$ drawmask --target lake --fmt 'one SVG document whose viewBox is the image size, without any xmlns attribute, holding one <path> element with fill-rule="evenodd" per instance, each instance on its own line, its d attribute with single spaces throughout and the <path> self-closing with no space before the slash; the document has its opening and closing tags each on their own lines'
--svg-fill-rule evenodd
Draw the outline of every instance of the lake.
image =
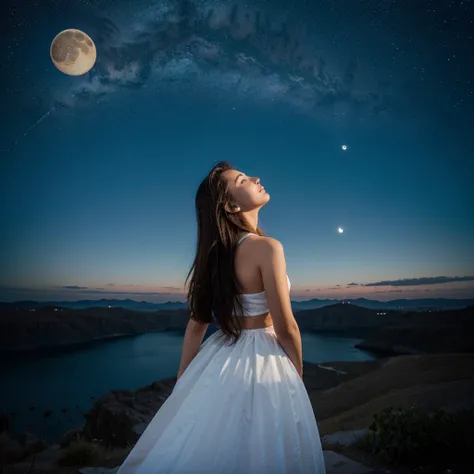
<svg viewBox="0 0 474 474">
<path fill-rule="evenodd" d="M 1 363 L 0 375 L 1 379 L 0 403 L 2 412 L 14 412 L 13 419 L 14 430 L 18 432 L 30 431 L 35 433 L 44 432 L 48 440 L 60 436 L 70 428 L 81 426 L 84 422 L 83 413 L 89 410 L 97 398 L 114 389 L 134 390 L 158 380 L 176 375 L 179 367 L 184 331 L 163 331 L 99 342 L 79 347 L 73 347 L 4 359 Z M 304 361 L 316 363 L 335 361 L 358 361 L 374 359 L 373 355 L 355 348 L 354 344 L 361 340 L 302 332 Z M 42 413 L 52 409 L 52 415 L 46 419 Z"/>
</svg>

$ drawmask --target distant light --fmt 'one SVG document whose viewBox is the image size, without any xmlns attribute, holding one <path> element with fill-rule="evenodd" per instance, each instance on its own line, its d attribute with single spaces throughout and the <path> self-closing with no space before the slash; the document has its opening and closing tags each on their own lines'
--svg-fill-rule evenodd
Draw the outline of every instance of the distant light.
<svg viewBox="0 0 474 474">
<path fill-rule="evenodd" d="M 338 231 L 341 235 L 344 231 L 343 228 L 339 227 L 338 230 Z"/>
<path fill-rule="evenodd" d="M 342 150 L 345 151 L 347 150 L 347 145 L 342 145 Z"/>
</svg>

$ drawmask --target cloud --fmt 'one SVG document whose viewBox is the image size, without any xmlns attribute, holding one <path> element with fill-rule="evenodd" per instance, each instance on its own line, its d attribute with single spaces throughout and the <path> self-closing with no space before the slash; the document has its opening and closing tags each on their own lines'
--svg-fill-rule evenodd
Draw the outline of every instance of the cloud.
<svg viewBox="0 0 474 474">
<path fill-rule="evenodd" d="M 65 286 L 53 286 L 53 288 L 68 290 L 73 290 L 79 293 L 98 294 L 109 295 L 146 295 L 150 296 L 163 295 L 172 295 L 177 293 L 165 292 L 136 291 L 130 290 L 126 290 L 114 291 L 106 289 L 100 288 L 93 288 L 85 287 L 74 285 L 67 285 Z M 171 290 L 178 291 L 182 289 L 175 287 L 162 287 L 166 290 Z M 39 291 L 31 289 L 24 288 L 20 291 Z M 139 285 L 137 285 L 131 284 L 126 286 L 135 287 Z M 112 286 L 115 284 L 110 284 L 107 286 Z"/>
<path fill-rule="evenodd" d="M 403 290 L 379 290 L 375 291 L 375 293 L 402 293 L 405 291 Z"/>
<path fill-rule="evenodd" d="M 164 292 L 160 292 L 138 291 L 112 291 L 90 290 L 83 290 L 79 293 L 95 294 L 110 295 L 140 295 L 149 296 L 172 295 L 177 295 L 176 293 Z"/>
<path fill-rule="evenodd" d="M 451 277 L 445 276 L 439 276 L 437 277 L 407 278 L 405 279 L 393 280 L 382 281 L 361 285 L 366 287 L 383 286 L 393 286 L 397 287 L 404 286 L 432 285 L 437 284 L 444 284 L 454 282 L 461 282 L 474 281 L 474 276 L 464 276 L 460 277 L 456 276 Z"/>
<path fill-rule="evenodd" d="M 294 21 L 284 17 L 278 11 L 244 5 L 237 2 L 226 6 L 217 6 L 197 1 L 165 2 L 141 10 L 120 27 L 110 18 L 97 18 L 93 34 L 99 54 L 95 68 L 79 84 L 55 96 L 57 110 L 84 106 L 115 97 L 121 90 L 141 88 L 148 84 L 158 84 L 160 89 L 180 87 L 190 89 L 190 82 L 195 93 L 218 90 L 230 93 L 229 97 L 268 103 L 280 102 L 305 113 L 315 114 L 325 118 L 346 116 L 353 112 L 373 116 L 383 113 L 389 106 L 389 97 L 379 85 L 380 80 L 370 77 L 359 61 L 352 58 L 335 57 L 323 45 L 315 46 L 310 36 Z"/>
<path fill-rule="evenodd" d="M 348 284 L 347 287 L 355 286 L 359 286 L 359 284 L 357 283 L 352 282 Z"/>
<path fill-rule="evenodd" d="M 183 296 L 183 294 L 170 292 L 137 291 L 115 291 L 96 289 L 89 289 L 88 287 L 72 286 L 53 286 L 49 288 L 38 288 L 14 287 L 0 286 L 0 292 L 3 291 L 10 293 L 18 293 L 16 294 L 26 293 L 33 294 L 37 296 L 41 294 L 46 294 L 51 293 L 58 289 L 61 290 L 72 290 L 78 294 L 110 295 L 126 295 L 149 296 Z M 62 293 L 56 294 L 55 298 L 60 298 Z"/>
</svg>

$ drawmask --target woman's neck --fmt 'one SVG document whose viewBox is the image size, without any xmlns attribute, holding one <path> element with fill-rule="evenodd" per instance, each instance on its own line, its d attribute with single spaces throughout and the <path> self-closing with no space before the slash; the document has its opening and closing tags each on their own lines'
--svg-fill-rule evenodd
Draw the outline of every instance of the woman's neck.
<svg viewBox="0 0 474 474">
<path fill-rule="evenodd" d="M 244 217 L 247 222 L 251 227 L 252 228 L 256 230 L 258 226 L 258 209 L 246 212 L 245 211 L 242 213 Z"/>
</svg>

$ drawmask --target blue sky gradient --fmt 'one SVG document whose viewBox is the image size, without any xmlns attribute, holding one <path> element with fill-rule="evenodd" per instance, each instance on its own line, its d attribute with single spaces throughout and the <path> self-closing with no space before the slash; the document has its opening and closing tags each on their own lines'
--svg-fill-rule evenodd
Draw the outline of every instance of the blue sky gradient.
<svg viewBox="0 0 474 474">
<path fill-rule="evenodd" d="M 310 21 L 305 3 L 246 6 L 235 1 L 217 12 L 209 2 L 195 2 L 192 27 L 180 23 L 172 46 L 161 47 L 150 39 L 155 31 L 173 28 L 172 10 L 163 10 L 163 2 L 137 2 L 132 12 L 125 2 L 83 2 L 78 10 L 66 5 L 59 10 L 48 2 L 27 12 L 10 5 L 6 86 L 2 98 L 8 106 L 8 119 L 0 134 L 2 171 L 0 175 L 2 232 L 0 236 L 0 301 L 123 298 L 156 302 L 184 299 L 184 279 L 192 261 L 196 235 L 194 196 L 199 183 L 214 163 L 224 158 L 249 175 L 259 176 L 272 199 L 260 214 L 260 227 L 284 244 L 293 299 L 366 297 L 381 300 L 422 297 L 474 297 L 473 137 L 468 125 L 473 122 L 473 74 L 467 51 L 474 46 L 467 13 L 458 6 L 432 13 L 427 6 L 410 6 L 410 2 L 376 2 L 378 6 L 343 8 L 342 2 L 323 2 L 313 9 L 317 19 L 296 39 L 301 25 Z M 98 63 L 87 76 L 69 77 L 55 69 L 49 58 L 49 43 L 59 30 L 78 27 L 91 34 L 98 48 Z M 257 36 L 257 12 L 279 19 L 258 28 L 269 29 Z M 104 14 L 114 33 L 110 43 L 103 35 Z M 30 47 L 31 65 L 22 55 Z M 277 36 L 283 18 L 285 37 Z M 289 59 L 288 48 L 302 53 Z"/>
</svg>

